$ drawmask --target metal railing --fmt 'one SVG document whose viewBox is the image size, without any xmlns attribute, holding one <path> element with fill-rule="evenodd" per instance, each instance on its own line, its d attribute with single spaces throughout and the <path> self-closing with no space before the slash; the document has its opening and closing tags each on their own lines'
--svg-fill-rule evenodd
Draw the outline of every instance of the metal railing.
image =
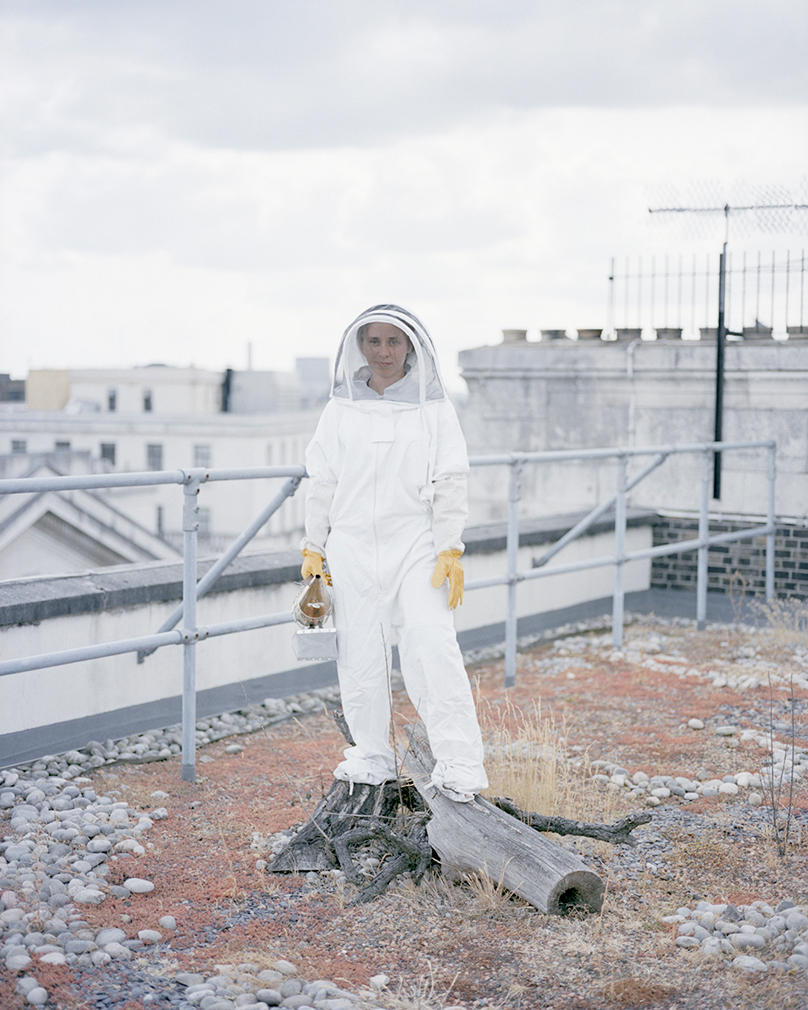
<svg viewBox="0 0 808 1010">
<path fill-rule="evenodd" d="M 515 684 L 517 641 L 516 588 L 521 581 L 607 566 L 615 566 L 613 605 L 613 644 L 619 648 L 622 644 L 624 612 L 624 567 L 632 561 L 697 549 L 697 618 L 700 629 L 706 625 L 707 557 L 709 546 L 766 535 L 766 598 L 774 595 L 774 514 L 775 442 L 771 441 L 709 443 L 648 448 L 619 448 L 521 453 L 474 457 L 469 462 L 476 467 L 504 465 L 510 468 L 507 532 L 507 571 L 502 575 L 468 581 L 465 589 L 472 590 L 507 585 L 505 660 L 505 686 Z M 307 472 L 302 465 L 254 468 L 182 470 L 0 480 L 0 494 L 177 484 L 183 487 L 183 602 L 154 634 L 0 662 L 0 677 L 136 651 L 139 663 L 163 645 L 183 645 L 182 745 L 182 780 L 195 780 L 196 643 L 215 637 L 293 622 L 292 611 L 249 618 L 203 627 L 197 626 L 196 603 L 288 497 L 294 494 Z M 518 571 L 519 515 L 522 471 L 525 465 L 573 460 L 616 458 L 618 470 L 617 493 L 594 509 L 535 562 L 529 571 Z M 631 552 L 625 550 L 628 493 L 672 454 L 701 453 L 702 467 L 698 538 Z M 288 481 L 215 564 L 197 581 L 198 494 L 202 485 L 210 482 L 287 477 Z M 713 454 L 734 449 L 767 449 L 768 510 L 765 525 L 709 537 L 709 507 Z M 547 562 L 612 508 L 615 514 L 615 550 L 611 555 L 547 567 Z M 638 474 L 628 479 L 629 459 L 648 455 L 654 457 Z"/>
<path fill-rule="evenodd" d="M 156 634 L 35 656 L 0 662 L 0 676 L 128 653 L 137 651 L 139 662 L 162 645 L 183 645 L 182 740 L 182 780 L 195 780 L 196 646 L 199 641 L 228 634 L 292 622 L 292 611 L 201 627 L 197 626 L 196 603 L 288 497 L 294 494 L 306 473 L 305 466 L 289 466 L 231 469 L 196 469 L 0 480 L 0 494 L 179 484 L 183 489 L 183 602 L 159 629 Z M 209 482 L 289 477 L 281 489 L 207 573 L 197 583 L 198 496 L 201 485 Z M 181 618 L 184 624 L 182 630 L 174 630 Z"/>
<path fill-rule="evenodd" d="M 774 561 L 776 444 L 773 440 L 737 442 L 716 442 L 644 448 L 612 448 L 524 453 L 476 457 L 471 462 L 475 466 L 508 465 L 510 469 L 507 533 L 507 574 L 469 581 L 466 588 L 470 590 L 507 584 L 505 660 L 505 687 L 515 684 L 517 622 L 516 609 L 516 585 L 523 581 L 611 565 L 615 567 L 612 622 L 613 646 L 622 647 L 624 616 L 624 571 L 626 563 L 697 549 L 697 623 L 702 631 L 706 624 L 708 549 L 712 546 L 766 535 L 765 590 L 767 600 L 774 596 Z M 529 571 L 518 571 L 520 481 L 524 464 L 607 458 L 616 458 L 618 467 L 617 492 L 590 512 L 542 556 Z M 628 493 L 670 456 L 695 452 L 701 455 L 699 521 L 698 538 L 630 552 L 625 551 Z M 709 536 L 709 506 L 715 453 L 741 449 L 765 449 L 767 453 L 767 517 L 766 524 L 738 531 Z M 615 547 L 614 554 L 546 568 L 547 561 L 613 508 L 615 513 Z M 632 457 L 653 456 L 651 462 L 629 480 L 628 463 Z"/>
</svg>

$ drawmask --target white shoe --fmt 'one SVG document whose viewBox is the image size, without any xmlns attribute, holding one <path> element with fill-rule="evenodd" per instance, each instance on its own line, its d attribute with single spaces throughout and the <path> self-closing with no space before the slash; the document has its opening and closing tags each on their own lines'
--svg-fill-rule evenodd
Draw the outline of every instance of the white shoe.
<svg viewBox="0 0 808 1010">
<path fill-rule="evenodd" d="M 471 803 L 474 799 L 474 794 L 454 789 L 444 784 L 440 784 L 430 781 L 429 785 L 436 789 L 437 792 L 454 802 L 461 803 Z"/>
</svg>

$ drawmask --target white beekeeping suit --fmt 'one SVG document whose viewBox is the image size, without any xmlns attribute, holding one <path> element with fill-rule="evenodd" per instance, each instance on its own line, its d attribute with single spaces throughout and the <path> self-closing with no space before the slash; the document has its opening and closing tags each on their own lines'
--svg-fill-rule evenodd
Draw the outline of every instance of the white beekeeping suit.
<svg viewBox="0 0 808 1010">
<path fill-rule="evenodd" d="M 325 557 L 333 579 L 334 611 L 339 643 L 338 668 L 343 708 L 354 742 L 333 774 L 339 779 L 376 784 L 397 777 L 390 741 L 390 704 L 388 680 L 391 646 L 398 643 L 403 678 L 410 698 L 424 722 L 436 762 L 432 783 L 454 799 L 468 800 L 488 784 L 483 765 L 483 748 L 470 687 L 456 638 L 445 584 L 435 589 L 431 582 L 438 554 L 445 551 L 463 552 L 462 533 L 467 517 L 468 454 L 456 414 L 446 394 L 431 338 L 417 317 L 394 305 L 379 305 L 361 314 L 344 332 L 337 357 L 332 393 L 305 456 L 309 479 L 306 503 L 306 535 L 300 547 Z M 360 345 L 359 330 L 374 322 L 392 324 L 405 334 L 413 347 L 406 357 L 403 377 L 378 394 L 368 384 L 371 372 Z"/>
</svg>

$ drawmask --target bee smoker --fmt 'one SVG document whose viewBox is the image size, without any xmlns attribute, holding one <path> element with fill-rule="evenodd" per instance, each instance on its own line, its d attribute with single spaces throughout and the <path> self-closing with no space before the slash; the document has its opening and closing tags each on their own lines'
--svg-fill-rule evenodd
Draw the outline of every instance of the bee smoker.
<svg viewBox="0 0 808 1010">
<path fill-rule="evenodd" d="M 324 579 L 318 574 L 304 584 L 295 599 L 293 607 L 294 618 L 300 629 L 295 632 L 293 643 L 297 659 L 307 661 L 323 661 L 337 659 L 337 632 L 335 628 L 327 628 L 323 626 L 333 612 L 333 599 Z"/>
</svg>

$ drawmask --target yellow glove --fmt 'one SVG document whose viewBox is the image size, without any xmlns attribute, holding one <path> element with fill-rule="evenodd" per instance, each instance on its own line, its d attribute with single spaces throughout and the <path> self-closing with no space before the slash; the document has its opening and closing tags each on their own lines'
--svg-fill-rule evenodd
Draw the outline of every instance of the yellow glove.
<svg viewBox="0 0 808 1010">
<path fill-rule="evenodd" d="M 324 579 L 327 585 L 332 585 L 332 580 L 330 575 L 324 572 L 323 567 L 324 559 L 322 555 L 316 552 L 306 550 L 302 550 L 302 554 L 304 559 L 301 569 L 301 577 L 305 579 L 310 576 L 319 576 Z"/>
<path fill-rule="evenodd" d="M 449 608 L 453 610 L 463 602 L 464 578 L 464 571 L 459 559 L 462 553 L 458 550 L 447 550 L 439 553 L 437 563 L 432 578 L 431 583 L 434 588 L 439 588 L 448 577 L 449 583 L 449 597 L 448 602 Z"/>
</svg>

